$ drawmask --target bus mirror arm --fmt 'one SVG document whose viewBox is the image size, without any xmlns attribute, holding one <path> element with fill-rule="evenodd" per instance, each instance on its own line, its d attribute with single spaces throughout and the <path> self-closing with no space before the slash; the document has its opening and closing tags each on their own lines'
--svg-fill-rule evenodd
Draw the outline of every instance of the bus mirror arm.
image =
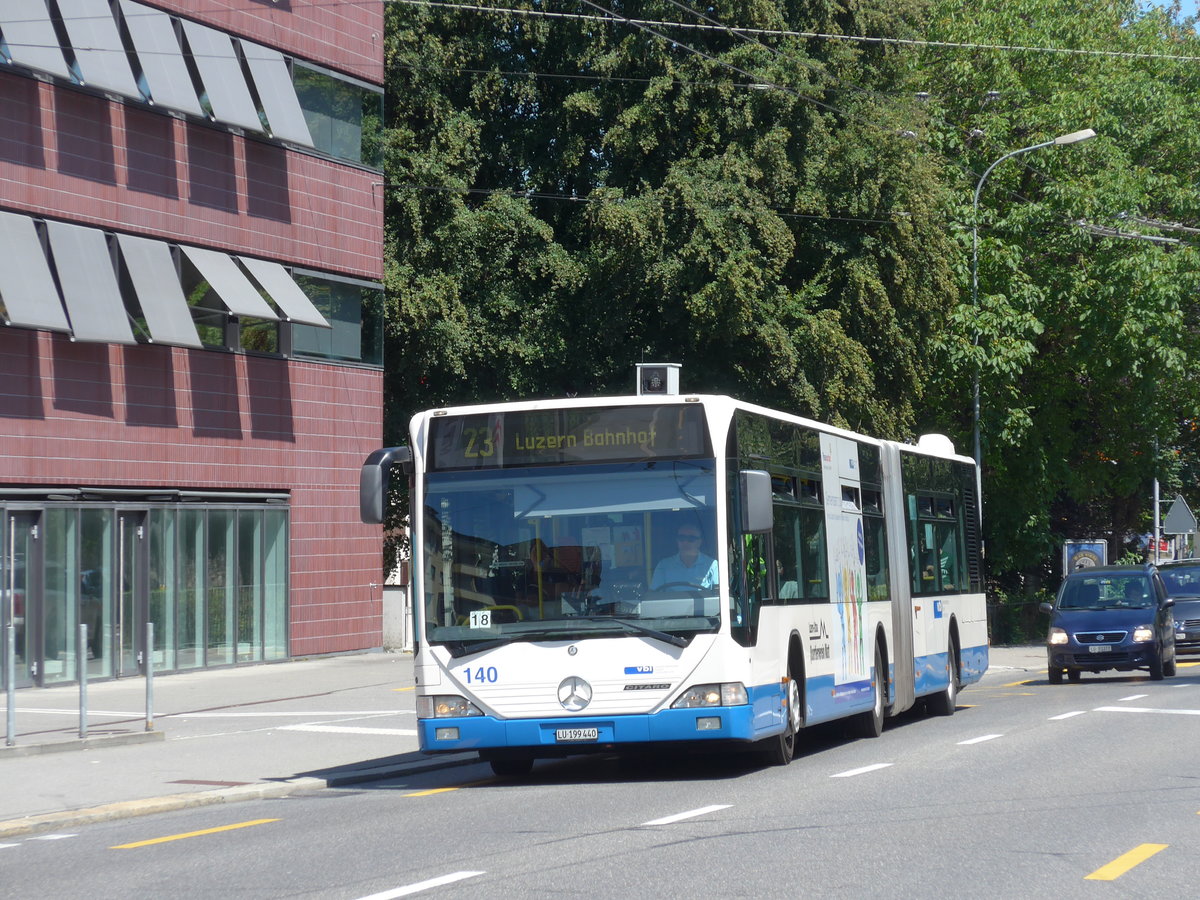
<svg viewBox="0 0 1200 900">
<path fill-rule="evenodd" d="M 409 447 L 400 447 L 382 448 L 371 453 L 360 470 L 360 518 L 366 524 L 383 524 L 392 465 L 398 465 L 405 475 L 412 474 L 412 455 Z"/>
<path fill-rule="evenodd" d="M 739 479 L 741 498 L 741 531 L 746 534 L 769 532 L 773 531 L 773 511 L 771 478 L 769 472 L 758 470 L 741 470 Z"/>
</svg>

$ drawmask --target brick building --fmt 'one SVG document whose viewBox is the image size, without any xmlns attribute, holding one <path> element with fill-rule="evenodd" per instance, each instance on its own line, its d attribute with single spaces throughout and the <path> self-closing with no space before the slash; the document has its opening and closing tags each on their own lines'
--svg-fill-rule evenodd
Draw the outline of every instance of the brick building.
<svg viewBox="0 0 1200 900">
<path fill-rule="evenodd" d="M 0 7 L 0 433 L 0 625 L 13 627 L 15 685 L 49 685 L 77 680 L 83 660 L 92 679 L 139 674 L 149 660 L 160 673 L 381 646 L 381 534 L 358 522 L 357 481 L 361 460 L 381 443 L 382 365 L 382 0 L 321 4 L 257 0 L 4 0 Z"/>
</svg>

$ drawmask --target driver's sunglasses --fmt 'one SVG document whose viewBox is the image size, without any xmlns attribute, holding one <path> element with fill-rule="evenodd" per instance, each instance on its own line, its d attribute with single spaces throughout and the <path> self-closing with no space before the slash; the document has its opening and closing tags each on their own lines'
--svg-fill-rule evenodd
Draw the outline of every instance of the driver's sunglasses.
<svg viewBox="0 0 1200 900">
<path fill-rule="evenodd" d="M 681 542 L 699 542 L 701 538 L 699 535 L 693 534 L 677 534 L 677 540 Z"/>
</svg>

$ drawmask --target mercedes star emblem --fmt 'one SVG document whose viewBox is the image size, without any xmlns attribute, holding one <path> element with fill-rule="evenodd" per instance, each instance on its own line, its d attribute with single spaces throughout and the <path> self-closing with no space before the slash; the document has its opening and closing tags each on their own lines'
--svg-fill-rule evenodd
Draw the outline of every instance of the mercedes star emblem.
<svg viewBox="0 0 1200 900">
<path fill-rule="evenodd" d="M 562 707 L 569 711 L 579 711 L 585 708 L 590 702 L 592 698 L 592 688 L 588 682 L 576 676 L 572 676 L 563 680 L 559 685 L 557 696 Z"/>
</svg>

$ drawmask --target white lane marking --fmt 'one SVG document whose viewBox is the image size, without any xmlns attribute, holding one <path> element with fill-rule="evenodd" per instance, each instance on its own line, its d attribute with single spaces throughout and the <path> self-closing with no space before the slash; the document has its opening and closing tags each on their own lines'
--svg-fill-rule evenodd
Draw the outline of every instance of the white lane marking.
<svg viewBox="0 0 1200 900">
<path fill-rule="evenodd" d="M 291 711 L 228 712 L 209 711 L 205 712 L 157 713 L 156 717 L 160 719 L 171 718 L 222 718 L 321 717 L 341 717 L 415 715 L 415 710 L 392 709 L 394 710 L 360 710 L 320 711 L 305 710 Z M 78 709 L 60 709 L 15 707 L 13 712 L 22 713 L 70 716 L 76 719 L 79 714 Z M 145 716 L 145 709 L 126 712 L 88 709 L 88 717 L 141 718 Z M 5 712 L 4 707 L 0 705 L 0 712 Z"/>
<path fill-rule="evenodd" d="M 832 775 L 829 777 L 838 778 L 853 777 L 858 775 L 867 773 L 892 766 L 892 763 L 879 763 L 846 771 Z"/>
<path fill-rule="evenodd" d="M 729 808 L 729 805 L 713 805 L 642 823 L 643 826 L 651 826 L 671 824 L 683 820 L 703 815 L 724 809 Z"/>
<path fill-rule="evenodd" d="M 436 878 L 360 898 L 360 900 L 389 900 L 413 894 L 436 887 L 484 874 L 482 871 L 461 871 Z"/>
<path fill-rule="evenodd" d="M 55 834 L 36 836 L 29 838 L 29 840 L 33 840 L 52 841 L 77 837 L 77 834 L 65 833 L 67 834 Z"/>
<path fill-rule="evenodd" d="M 395 715 L 415 715 L 415 710 L 400 710 L 369 710 L 309 711 L 305 710 L 291 711 L 233 712 L 212 712 L 178 713 L 167 714 L 158 716 L 160 718 L 174 717 L 179 718 L 227 718 L 310 717 L 314 716 L 323 717 L 329 716 L 346 717 L 373 717 Z"/>
<path fill-rule="evenodd" d="M 19 844 L 0 843 L 0 850 L 14 848 L 19 846 Z"/>
<path fill-rule="evenodd" d="M 78 708 L 63 709 L 18 707 L 14 707 L 14 713 L 26 714 L 68 715 L 74 718 L 78 718 L 79 712 Z M 129 712 L 110 711 L 89 709 L 88 712 L 89 716 L 121 718 L 145 718 L 145 709 Z M 0 711 L 6 711 L 5 707 L 0 707 Z"/>
<path fill-rule="evenodd" d="M 1002 737 L 1004 735 L 998 734 L 989 734 L 958 742 L 958 745 L 963 746 L 976 744 L 988 741 Z"/>
<path fill-rule="evenodd" d="M 1081 715 L 1086 714 L 1086 711 L 1072 711 L 1052 717 L 1048 720 L 1053 721 L 1062 720 Z"/>
<path fill-rule="evenodd" d="M 1145 713 L 1175 715 L 1200 716 L 1200 709 L 1162 709 L 1130 707 L 1098 707 L 1095 711 L 1127 712 L 1130 713 Z"/>
<path fill-rule="evenodd" d="M 410 736 L 416 736 L 418 732 L 412 729 L 393 729 L 312 724 L 295 724 L 297 725 L 282 726 L 276 730 L 285 731 L 294 731 L 345 734 L 372 735 Z"/>
<path fill-rule="evenodd" d="M 1126 702 L 1139 699 L 1145 698 L 1148 694 L 1136 694 L 1126 697 L 1121 698 L 1116 702 Z"/>
</svg>

